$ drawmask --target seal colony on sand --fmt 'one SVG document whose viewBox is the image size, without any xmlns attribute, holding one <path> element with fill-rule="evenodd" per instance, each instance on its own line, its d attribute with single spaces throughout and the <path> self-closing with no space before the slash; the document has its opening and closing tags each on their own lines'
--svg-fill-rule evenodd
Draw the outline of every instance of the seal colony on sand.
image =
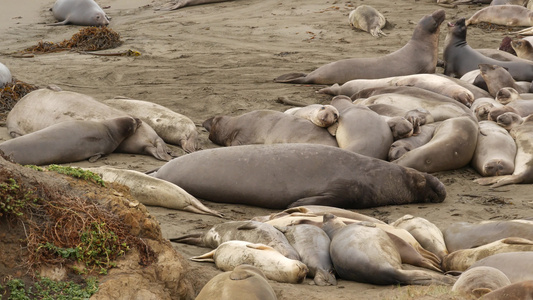
<svg viewBox="0 0 533 300">
<path fill-rule="evenodd" d="M 423 73 L 434 73 L 436 69 L 438 54 L 438 41 L 440 30 L 440 26 L 445 18 L 445 14 L 444 10 L 438 10 L 433 13 L 425 16 L 419 21 L 409 42 L 397 51 L 381 57 L 367 58 L 358 58 L 346 59 L 330 63 L 320 67 L 309 74 L 297 73 L 291 73 L 280 76 L 274 80 L 275 82 L 288 83 L 331 84 L 337 83 L 341 84 L 354 79 L 372 79 L 395 76 Z"/>
<path fill-rule="evenodd" d="M 86 26 L 105 26 L 109 24 L 109 20 L 102 8 L 93 0 L 57 0 L 52 8 L 53 15 L 59 22 L 50 25 L 66 25 L 68 24 Z"/>
</svg>

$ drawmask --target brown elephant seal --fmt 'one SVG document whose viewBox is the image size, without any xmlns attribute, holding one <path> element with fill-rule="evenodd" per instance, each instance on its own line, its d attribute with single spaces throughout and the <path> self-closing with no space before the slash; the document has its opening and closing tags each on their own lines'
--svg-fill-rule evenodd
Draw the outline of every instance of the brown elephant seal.
<svg viewBox="0 0 533 300">
<path fill-rule="evenodd" d="M 507 112 L 502 114 L 497 117 L 496 122 L 497 124 L 508 131 L 509 131 L 514 127 L 523 123 L 523 118 L 519 115 L 515 113 L 511 112 Z"/>
<path fill-rule="evenodd" d="M 531 93 L 520 93 L 517 89 L 510 87 L 503 87 L 496 93 L 495 98 L 496 101 L 503 105 L 507 105 L 512 102 L 516 100 L 533 100 L 533 94 Z M 525 113 L 524 113 L 526 117 L 529 114 Z M 527 104 L 529 102 L 522 102 Z M 514 105 L 510 105 L 511 108 Z"/>
<path fill-rule="evenodd" d="M 533 60 L 533 46 L 528 40 L 524 39 L 519 39 L 511 41 L 511 45 L 515 51 L 518 57 L 529 60 Z"/>
<path fill-rule="evenodd" d="M 216 3 L 230 1 L 232 0 L 179 0 L 176 2 L 167 4 L 162 7 L 155 9 L 158 10 L 175 10 L 183 7 L 190 6 L 200 5 L 214 3 Z"/>
<path fill-rule="evenodd" d="M 476 223 L 460 222 L 454 223 L 447 227 L 443 232 L 447 247 L 450 253 L 462 249 L 468 249 L 473 248 L 506 238 L 511 237 L 519 237 L 530 240 L 533 240 L 533 223 L 522 220 L 512 220 L 510 221 L 491 221 Z"/>
<path fill-rule="evenodd" d="M 210 118 L 203 122 L 203 126 L 209 131 L 209 138 L 213 143 L 223 146 L 230 146 L 252 144 L 300 143 L 307 143 L 320 144 L 332 146 L 338 146 L 336 139 L 324 128 L 317 126 L 303 118 L 277 111 L 271 110 L 256 110 L 237 116 L 217 116 Z"/>
<path fill-rule="evenodd" d="M 4 85 L 13 81 L 12 76 L 10 70 L 4 64 L 0 63 L 0 87 L 6 86 Z"/>
<path fill-rule="evenodd" d="M 224 271 L 230 271 L 242 264 L 250 264 L 260 269 L 267 278 L 278 282 L 289 283 L 299 283 L 303 282 L 308 272 L 307 266 L 299 260 L 291 259 L 284 256 L 273 248 L 263 244 L 256 244 L 244 241 L 235 240 L 231 240 L 220 244 L 215 250 L 202 255 L 189 258 L 194 261 L 200 261 L 214 262 L 216 267 Z"/>
<path fill-rule="evenodd" d="M 416 284 L 421 285 L 438 284 L 451 285 L 456 281 L 452 278 L 435 272 L 426 271 L 408 270 L 402 269 L 402 261 L 396 246 L 387 233 L 373 224 L 364 223 L 345 224 L 333 215 L 324 215 L 323 229 L 331 239 L 330 250 L 330 256 L 336 271 L 340 278 L 355 281 L 380 285 L 397 284 Z"/>
<path fill-rule="evenodd" d="M 444 121 L 437 127 L 431 140 L 424 145 L 406 153 L 398 159 L 393 162 L 403 167 L 409 167 L 424 172 L 434 172 L 457 169 L 465 166 L 470 162 L 475 151 L 479 127 L 477 122 L 468 116 L 463 116 L 450 119 Z"/>
<path fill-rule="evenodd" d="M 69 91 L 53 90 L 48 88 L 32 91 L 20 99 L 7 116 L 6 123 L 9 134 L 13 137 L 20 136 L 49 126 L 56 123 L 68 120 L 101 120 L 118 117 L 129 116 L 127 113 L 104 104 L 87 95 Z M 134 134 L 127 138 L 117 147 L 116 152 L 150 155 L 161 160 L 169 160 L 173 157 L 169 155 L 171 151 L 161 138 L 157 134 L 148 124 L 142 122 L 141 125 Z"/>
<path fill-rule="evenodd" d="M 526 27 L 533 26 L 533 12 L 523 6 L 517 5 L 499 5 L 497 6 L 492 6 L 486 7 L 478 11 L 467 20 L 466 21 L 466 26 L 477 24 L 483 22 L 497 25 L 512 26 L 521 26 Z"/>
<path fill-rule="evenodd" d="M 528 82 L 528 87 L 522 86 L 515 81 L 510 73 L 503 67 L 498 65 L 484 64 L 480 64 L 479 67 L 480 71 L 480 75 L 487 87 L 488 91 L 492 97 L 496 97 L 497 93 L 503 88 L 509 87 L 521 92 L 528 92 L 530 83 Z"/>
<path fill-rule="evenodd" d="M 471 163 L 472 167 L 482 176 L 496 176 L 513 174 L 514 169 L 514 164 L 517 148 L 514 140 L 505 128 L 503 128 L 493 121 L 479 121 L 479 131 L 476 148 Z"/>
<path fill-rule="evenodd" d="M 339 112 L 338 127 L 336 133 L 336 139 L 340 148 L 367 156 L 386 160 L 388 151 L 394 140 L 393 135 L 387 122 L 378 114 L 363 105 L 354 105 L 349 97 L 342 95 L 333 97 L 331 103 Z"/>
<path fill-rule="evenodd" d="M 329 255 L 330 243 L 330 239 L 326 233 L 320 228 L 314 225 L 302 224 L 280 228 L 287 238 L 289 242 L 296 250 L 300 256 L 300 260 L 309 268 L 308 277 L 312 277 L 315 284 L 319 286 L 337 285 L 337 281 L 334 274 L 334 269 Z"/>
<path fill-rule="evenodd" d="M 461 274 L 455 283 L 452 288 L 452 292 L 456 292 L 461 294 L 478 298 L 490 292 L 511 284 L 511 283 L 505 274 L 496 268 L 484 266 L 480 266 L 478 267 L 469 269 Z"/>
<path fill-rule="evenodd" d="M 503 105 L 501 104 L 493 98 L 486 97 L 482 97 L 475 100 L 472 105 L 471 108 L 478 121 L 487 120 L 489 120 L 489 114 L 492 108 L 497 107 L 502 107 Z"/>
<path fill-rule="evenodd" d="M 200 246 L 204 247 L 215 248 L 224 242 L 232 240 L 241 240 L 256 243 L 264 244 L 275 249 L 283 255 L 292 259 L 300 259 L 298 252 L 292 247 L 283 233 L 269 224 L 256 221 L 229 221 L 212 226 L 207 232 L 198 234 L 191 234 L 175 238 L 169 238 L 170 241 L 174 242 Z"/>
<path fill-rule="evenodd" d="M 236 203 L 276 209 L 306 205 L 325 205 L 344 208 L 360 208 L 422 201 L 436 203 L 444 201 L 446 192 L 443 184 L 433 176 L 377 159 L 361 155 L 335 147 L 313 144 L 293 144 L 257 145 L 249 145 L 202 150 L 176 158 L 162 166 L 153 176 L 167 180 L 181 187 L 194 196 L 206 200 L 225 203 Z M 352 170 L 369 170 L 361 174 Z M 397 179 L 402 178 L 401 184 Z M 319 172 L 322 176 L 315 176 Z"/>
<path fill-rule="evenodd" d="M 533 280 L 533 275 L 531 271 L 533 267 L 533 251 L 525 251 L 523 252 L 512 252 L 493 254 L 476 262 L 469 268 L 473 268 L 481 266 L 487 266 L 495 268 L 503 272 L 512 283 L 528 280 Z"/>
<path fill-rule="evenodd" d="M 189 153 L 198 150 L 198 134 L 196 130 L 196 126 L 193 121 L 189 118 L 170 109 L 158 104 L 150 102 L 121 97 L 116 97 L 112 99 L 101 101 L 112 107 L 122 110 L 131 115 L 139 118 L 144 122 L 151 126 L 162 139 L 167 143 L 179 146 Z"/>
<path fill-rule="evenodd" d="M 410 40 L 401 48 L 385 56 L 369 58 L 359 58 L 345 59 L 327 64 L 306 75 L 301 73 L 291 73 L 279 76 L 274 82 L 289 83 L 326 84 L 342 84 L 348 81 L 361 78 L 370 79 L 421 73 L 435 73 L 438 56 L 438 41 L 440 30 L 440 26 L 445 18 L 445 10 L 437 10 L 431 14 L 424 16 L 418 23 Z"/>
<path fill-rule="evenodd" d="M 501 288 L 493 291 L 483 296 L 478 299 L 487 300 L 498 300 L 502 299 L 511 300 L 533 300 L 533 280 L 526 280 L 528 281 L 517 282 Z"/>
<path fill-rule="evenodd" d="M 414 127 L 412 122 L 409 122 L 406 118 L 397 116 L 393 117 L 381 116 L 386 122 L 392 132 L 393 140 L 396 140 L 409 137 L 414 134 Z"/>
<path fill-rule="evenodd" d="M 59 22 L 50 25 L 66 25 L 68 24 L 86 26 L 106 26 L 109 24 L 109 20 L 102 8 L 93 0 L 57 0 L 52 8 L 53 16 Z"/>
<path fill-rule="evenodd" d="M 445 64 L 444 75 L 450 76 L 461 77 L 466 73 L 473 70 L 478 69 L 479 64 L 485 63 L 488 64 L 499 65 L 506 68 L 515 80 L 520 81 L 527 81 L 531 82 L 533 79 L 533 63 L 527 63 L 511 61 L 500 61 L 487 57 L 470 47 L 466 41 L 467 29 L 464 17 L 453 23 L 448 23 L 448 32 L 446 36 L 443 53 L 443 57 Z"/>
<path fill-rule="evenodd" d="M 4 142 L 0 144 L 0 150 L 14 162 L 24 165 L 39 165 L 56 164 L 74 162 L 88 159 L 92 162 L 96 161 L 97 159 L 114 151 L 123 140 L 135 133 L 142 121 L 131 117 L 121 117 L 112 119 L 99 121 L 86 121 L 74 120 L 58 123 L 37 131 Z"/>
<path fill-rule="evenodd" d="M 217 275 L 207 282 L 194 300 L 231 300 L 238 299 L 261 300 L 278 300 L 275 292 L 262 271 L 256 267 L 247 264 L 243 264 L 235 267 L 232 271 L 228 271 Z"/>
<path fill-rule="evenodd" d="M 517 147 L 517 153 L 515 159 L 515 168 L 513 174 L 488 178 L 481 178 L 474 180 L 476 182 L 482 185 L 491 185 L 492 188 L 512 184 L 526 184 L 533 183 L 533 149 L 531 146 L 531 140 L 533 140 L 533 115 L 529 115 L 528 117 L 524 118 L 522 124 L 513 127 L 510 132 L 516 143 Z"/>
<path fill-rule="evenodd" d="M 436 128 L 440 122 L 425 125 L 420 127 L 420 132 L 418 135 L 398 140 L 393 142 L 389 150 L 388 156 L 388 160 L 392 162 L 398 159 L 406 153 L 412 150 L 422 146 L 428 143 L 432 139 L 434 132 Z"/>
<path fill-rule="evenodd" d="M 312 104 L 304 107 L 295 107 L 287 110 L 283 112 L 289 114 L 296 116 L 301 117 L 310 121 L 317 126 L 326 128 L 332 126 L 338 121 L 339 113 L 337 109 L 331 105 Z"/>
<path fill-rule="evenodd" d="M 365 31 L 369 33 L 375 37 L 386 36 L 386 34 L 380 29 L 384 28 L 387 22 L 385 17 L 377 10 L 373 7 L 368 5 L 359 5 L 357 8 L 350 12 L 349 17 L 349 22 L 352 27 L 358 29 Z"/>
<path fill-rule="evenodd" d="M 498 117 L 503 114 L 506 113 L 514 113 L 520 115 L 515 109 L 509 106 L 505 105 L 503 106 L 497 106 L 490 109 L 488 115 L 488 120 L 496 122 Z"/>
</svg>

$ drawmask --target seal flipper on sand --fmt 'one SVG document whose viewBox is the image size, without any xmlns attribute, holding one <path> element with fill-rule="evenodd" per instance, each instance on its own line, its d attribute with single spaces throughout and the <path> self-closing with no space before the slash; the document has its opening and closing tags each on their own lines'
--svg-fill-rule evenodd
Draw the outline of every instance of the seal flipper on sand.
<svg viewBox="0 0 533 300">
<path fill-rule="evenodd" d="M 67 19 L 63 20 L 63 21 L 50 24 L 47 24 L 47 26 L 56 26 L 67 25 L 69 23 L 68 19 Z"/>
<path fill-rule="evenodd" d="M 154 146 L 148 147 L 145 148 L 146 153 L 153 156 L 160 160 L 169 161 L 174 157 L 170 154 L 173 153 L 167 145 L 160 139 L 158 140 L 157 140 Z"/>
<path fill-rule="evenodd" d="M 175 238 L 171 238 L 169 239 L 171 242 L 180 243 L 205 247 L 205 244 L 202 238 L 204 234 L 198 233 L 196 234 L 190 234 Z"/>
<path fill-rule="evenodd" d="M 274 79 L 274 82 L 283 83 L 308 83 L 305 73 L 288 73 L 283 75 L 282 75 Z"/>
</svg>

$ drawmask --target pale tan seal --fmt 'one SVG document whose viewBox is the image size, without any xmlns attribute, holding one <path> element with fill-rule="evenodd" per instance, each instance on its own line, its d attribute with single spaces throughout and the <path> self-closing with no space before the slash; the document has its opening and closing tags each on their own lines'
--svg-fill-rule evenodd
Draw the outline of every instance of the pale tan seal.
<svg viewBox="0 0 533 300">
<path fill-rule="evenodd" d="M 65 25 L 69 24 L 85 26 L 105 26 L 109 24 L 109 20 L 102 8 L 93 0 L 57 0 L 52 8 L 53 16 L 59 22 L 50 25 Z"/>
<path fill-rule="evenodd" d="M 333 125 L 338 121 L 339 113 L 337 109 L 331 105 L 312 104 L 304 107 L 294 107 L 283 112 L 289 114 L 296 116 L 301 117 L 310 121 L 314 124 L 320 127 L 329 127 Z"/>
<path fill-rule="evenodd" d="M 501 288 L 493 291 L 483 296 L 478 299 L 485 300 L 499 300 L 503 299 L 510 300 L 533 300 L 533 280 L 526 280 L 528 281 L 517 282 Z"/>
<path fill-rule="evenodd" d="M 526 27 L 533 26 L 533 12 L 523 6 L 517 5 L 500 5 L 496 6 L 492 6 L 486 7 L 478 11 L 468 19 L 466 21 L 467 26 L 484 22 L 498 25 L 513 26 L 521 26 Z"/>
<path fill-rule="evenodd" d="M 482 176 L 496 176 L 513 174 L 514 168 L 514 162 L 516 154 L 516 143 L 507 130 L 496 123 L 492 121 L 479 121 L 479 131 L 476 148 L 472 159 L 471 164 L 476 171 Z"/>
<path fill-rule="evenodd" d="M 357 8 L 350 12 L 349 17 L 349 22 L 352 27 L 368 32 L 375 37 L 386 36 L 386 34 L 380 29 L 384 28 L 387 22 L 385 17 L 378 10 L 371 6 L 367 5 L 358 5 Z"/>
<path fill-rule="evenodd" d="M 529 60 L 533 60 L 533 46 L 528 40 L 524 39 L 516 39 L 511 42 L 511 45 L 517 54 L 518 57 Z"/>
<path fill-rule="evenodd" d="M 455 283 L 452 288 L 452 292 L 462 293 L 462 295 L 473 296 L 477 298 L 493 291 L 511 284 L 511 283 L 505 274 L 496 268 L 484 266 L 479 266 L 468 270 L 461 274 Z"/>
<path fill-rule="evenodd" d="M 238 299 L 261 300 L 278 300 L 275 292 L 262 271 L 256 267 L 247 264 L 243 264 L 235 267 L 232 271 L 228 271 L 217 275 L 207 282 L 194 300 L 233 300 Z"/>
<path fill-rule="evenodd" d="M 519 252 L 512 252 L 493 254 L 476 262 L 470 267 L 472 268 L 480 266 L 488 266 L 493 267 L 503 272 L 507 276 L 511 283 L 515 283 L 528 280 L 533 280 L 533 275 L 531 271 L 533 267 L 533 251 L 521 251 Z"/>
<path fill-rule="evenodd" d="M 183 7 L 190 6 L 200 5 L 205 4 L 216 3 L 230 1 L 232 0 L 177 0 L 179 1 L 173 3 L 169 3 L 160 8 L 156 8 L 156 10 L 175 10 Z"/>
<path fill-rule="evenodd" d="M 12 76 L 10 70 L 4 64 L 0 63 L 0 87 L 6 86 L 4 85 L 11 82 L 12 82 Z"/>
<path fill-rule="evenodd" d="M 515 81 L 511 74 L 503 67 L 498 65 L 486 64 L 480 64 L 479 66 L 480 74 L 486 85 L 489 92 L 492 97 L 496 97 L 497 93 L 503 88 L 512 88 L 520 92 L 527 92 L 529 89 L 530 82 L 526 82 L 527 84 L 526 86 L 522 85 Z"/>
</svg>

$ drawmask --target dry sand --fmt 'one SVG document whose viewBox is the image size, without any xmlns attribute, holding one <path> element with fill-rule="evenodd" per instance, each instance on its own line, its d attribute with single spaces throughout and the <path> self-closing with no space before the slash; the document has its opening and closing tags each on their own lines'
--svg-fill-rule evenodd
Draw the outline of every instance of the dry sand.
<svg viewBox="0 0 533 300">
<path fill-rule="evenodd" d="M 0 61 L 9 67 L 15 78 L 42 87 L 52 84 L 102 100 L 119 95 L 155 102 L 190 117 L 198 126 L 201 148 L 214 148 L 201 124 L 206 119 L 217 114 L 236 115 L 256 109 L 284 110 L 290 107 L 276 102 L 279 96 L 306 103 L 328 103 L 330 96 L 314 94 L 321 86 L 298 85 L 274 83 L 272 79 L 287 72 L 308 72 L 323 64 L 343 58 L 381 56 L 402 47 L 410 38 L 415 25 L 421 17 L 440 8 L 431 0 L 322 1 L 316 0 L 242 0 L 184 8 L 176 11 L 156 11 L 152 9 L 167 2 L 160 0 L 97 0 L 112 19 L 110 27 L 121 35 L 124 45 L 112 51 L 132 49 L 142 53 L 141 57 L 100 57 L 69 52 L 40 55 L 30 58 L 13 58 L 9 54 L 44 41 L 58 42 L 69 38 L 81 28 L 77 26 L 48 27 L 44 25 L 55 22 L 49 9 L 54 0 L 2 0 Z M 436 204 L 417 204 L 372 208 L 358 211 L 390 223 L 406 213 L 424 217 L 442 228 L 459 221 L 497 220 L 530 217 L 533 205 L 530 185 L 516 185 L 493 189 L 471 182 L 480 175 L 470 168 L 434 174 L 446 185 L 448 196 L 444 203 Z M 301 285 L 272 283 L 280 299 L 379 299 L 442 298 L 449 288 L 428 290 L 422 287 L 377 286 L 340 280 L 337 287 L 310 286 L 308 280 Z M 205 230 L 215 224 L 229 220 L 245 220 L 257 215 L 267 215 L 273 210 L 251 207 L 203 202 L 225 214 L 224 219 L 153 207 L 149 211 L 160 220 L 164 236 L 168 238 Z M 389 36 L 377 39 L 365 32 L 350 29 L 347 14 L 355 7 L 363 3 L 371 5 L 383 13 L 390 23 L 383 31 Z M 124 154 L 112 154 L 94 163 L 83 162 L 71 164 L 77 166 L 92 166 L 105 165 L 147 171 L 165 163 L 148 156 Z M 469 29 L 467 40 L 473 48 L 497 48 L 505 31 L 487 32 L 475 27 Z M 199 287 L 219 271 L 212 264 L 190 262 L 195 269 Z M 448 21 L 472 15 L 480 6 L 475 5 L 446 10 Z M 174 243 L 175 248 L 186 257 L 205 253 L 208 249 Z M 443 24 L 441 28 L 440 48 L 441 52 L 447 27 Z M 0 127 L 0 140 L 8 139 L 5 127 Z M 442 296 L 416 296 L 434 292 Z"/>
</svg>

